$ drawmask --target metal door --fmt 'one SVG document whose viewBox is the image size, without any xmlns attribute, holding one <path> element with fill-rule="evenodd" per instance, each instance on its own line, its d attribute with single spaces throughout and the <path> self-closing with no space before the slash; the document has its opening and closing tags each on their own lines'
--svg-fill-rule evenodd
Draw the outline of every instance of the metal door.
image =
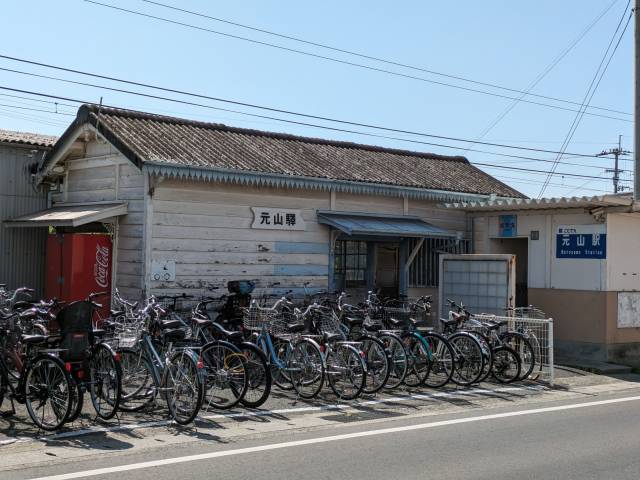
<svg viewBox="0 0 640 480">
<path fill-rule="evenodd" d="M 440 276 L 439 301 L 441 318 L 446 318 L 449 306 L 446 302 L 448 298 L 458 303 L 462 302 L 468 308 L 471 313 L 482 313 L 500 315 L 506 315 L 506 309 L 515 307 L 515 256 L 510 254 L 466 254 L 462 255 L 450 254 L 440 255 Z"/>
</svg>

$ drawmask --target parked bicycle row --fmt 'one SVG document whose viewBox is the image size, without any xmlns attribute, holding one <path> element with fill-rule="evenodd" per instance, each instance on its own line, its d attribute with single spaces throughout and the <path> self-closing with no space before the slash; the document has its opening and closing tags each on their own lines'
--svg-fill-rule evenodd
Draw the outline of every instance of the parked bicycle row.
<svg viewBox="0 0 640 480">
<path fill-rule="evenodd" d="M 475 320 L 463 305 L 450 301 L 449 319 L 441 319 L 437 332 L 429 322 L 432 299 L 380 299 L 373 291 L 359 304 L 349 304 L 347 293 L 308 295 L 304 303 L 297 305 L 288 297 L 252 299 L 253 282 L 229 282 L 229 294 L 198 299 L 187 312 L 176 307 L 189 296 L 181 295 L 148 298 L 142 305 L 123 298 L 117 290 L 111 300 L 106 293 L 96 293 L 84 300 L 67 304 L 54 300 L 33 302 L 27 297 L 34 292 L 23 288 L 10 292 L 0 285 L 0 409 L 6 399 L 15 413 L 14 402 L 23 403 L 36 426 L 52 431 L 77 418 L 82 411 L 87 392 L 98 417 L 109 420 L 119 412 L 143 411 L 163 400 L 172 419 L 181 425 L 192 422 L 201 410 L 231 409 L 239 405 L 257 409 L 269 398 L 272 388 L 293 392 L 302 399 L 314 399 L 326 385 L 339 400 L 350 400 L 403 386 L 439 388 L 452 382 L 466 387 L 492 377 L 502 384 L 533 377 L 540 363 L 534 337 L 530 332 L 510 330 L 505 322 Z M 101 296 L 113 305 L 108 318 L 101 317 L 102 305 L 94 301 Z"/>
</svg>

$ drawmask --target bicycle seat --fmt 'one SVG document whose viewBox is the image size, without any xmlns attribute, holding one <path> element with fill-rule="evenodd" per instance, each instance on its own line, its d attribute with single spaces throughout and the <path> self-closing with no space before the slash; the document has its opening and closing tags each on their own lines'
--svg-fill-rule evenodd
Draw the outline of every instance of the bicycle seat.
<svg viewBox="0 0 640 480">
<path fill-rule="evenodd" d="M 43 335 L 22 335 L 21 337 L 21 341 L 26 344 L 38 344 L 43 343 L 47 341 L 48 337 Z"/>
<path fill-rule="evenodd" d="M 325 333 L 323 337 L 324 341 L 327 342 L 332 342 L 337 341 L 344 340 L 344 338 L 341 334 L 337 333 Z"/>
<path fill-rule="evenodd" d="M 454 326 L 457 325 L 458 321 L 456 318 L 450 320 L 441 318 L 439 320 L 442 324 L 443 326 L 448 327 Z"/>
<path fill-rule="evenodd" d="M 377 332 L 381 330 L 383 328 L 382 325 L 374 323 L 367 323 L 363 325 L 365 329 L 366 330 L 372 332 Z"/>
<path fill-rule="evenodd" d="M 25 301 L 16 301 L 13 305 L 13 310 L 17 310 L 15 311 L 27 309 L 34 307 L 33 302 Z"/>
<path fill-rule="evenodd" d="M 295 324 L 287 324 L 287 330 L 292 333 L 297 333 L 302 332 L 306 329 L 304 324 L 297 323 Z"/>
<path fill-rule="evenodd" d="M 225 329 L 222 325 L 206 320 L 210 323 L 212 328 L 218 333 L 231 340 L 242 340 L 243 336 L 242 332 L 238 331 L 233 331 Z"/>
<path fill-rule="evenodd" d="M 508 320 L 501 320 L 503 321 L 498 321 L 487 323 L 486 325 L 489 330 L 496 330 L 501 329 L 499 328 L 508 324 Z"/>
<path fill-rule="evenodd" d="M 393 318 L 389 318 L 388 320 L 390 324 L 396 327 L 398 327 L 403 326 L 406 322 L 407 321 Z"/>
<path fill-rule="evenodd" d="M 419 321 L 413 318 L 410 318 L 409 320 L 414 328 L 419 329 L 424 329 L 429 327 L 429 326 L 428 322 L 424 321 Z"/>
<path fill-rule="evenodd" d="M 211 326 L 212 326 L 213 322 L 211 320 L 204 318 L 192 317 L 192 322 L 197 326 L 201 328 L 205 328 Z"/>
<path fill-rule="evenodd" d="M 363 325 L 364 321 L 365 320 L 361 318 L 349 317 L 345 317 L 344 320 L 345 324 L 346 324 L 350 327 Z"/>
<path fill-rule="evenodd" d="M 163 335 L 165 339 L 172 340 L 182 340 L 185 338 L 186 334 L 185 330 L 180 328 L 175 328 L 173 329 L 167 329 L 163 331 Z"/>
<path fill-rule="evenodd" d="M 164 330 L 175 329 L 183 326 L 182 322 L 180 320 L 174 319 L 170 319 L 172 320 L 164 320 L 160 322 L 160 327 Z"/>
</svg>

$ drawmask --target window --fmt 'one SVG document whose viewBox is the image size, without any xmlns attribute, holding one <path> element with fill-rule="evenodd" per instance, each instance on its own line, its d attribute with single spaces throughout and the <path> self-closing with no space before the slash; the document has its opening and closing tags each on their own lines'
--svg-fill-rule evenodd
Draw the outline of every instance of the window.
<svg viewBox="0 0 640 480">
<path fill-rule="evenodd" d="M 469 253 L 470 249 L 470 240 L 464 240 L 457 241 L 452 239 L 432 238 L 425 238 L 424 242 L 409 269 L 409 287 L 435 287 L 439 286 L 439 253 L 453 253 L 460 254 Z M 409 251 L 411 253 L 420 240 L 419 238 L 409 239 Z"/>
<path fill-rule="evenodd" d="M 337 240 L 335 246 L 335 260 L 334 269 L 336 282 L 336 286 L 339 288 L 362 286 L 366 285 L 367 253 L 367 243 L 359 241 L 347 241 Z"/>
</svg>

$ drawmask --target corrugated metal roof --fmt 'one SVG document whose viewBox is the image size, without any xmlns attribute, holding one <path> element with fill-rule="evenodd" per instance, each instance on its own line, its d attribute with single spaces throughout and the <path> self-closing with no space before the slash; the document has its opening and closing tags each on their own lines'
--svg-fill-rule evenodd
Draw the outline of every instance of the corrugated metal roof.
<svg viewBox="0 0 640 480">
<path fill-rule="evenodd" d="M 25 215 L 5 221 L 4 224 L 9 227 L 32 227 L 55 226 L 66 226 L 75 227 L 117 216 L 124 215 L 127 213 L 127 203 L 112 203 L 108 204 L 78 205 L 63 205 L 29 214 Z"/>
<path fill-rule="evenodd" d="M 453 237 L 457 234 L 435 226 L 424 221 L 417 217 L 409 216 L 376 215 L 363 213 L 328 211 L 318 211 L 317 216 L 319 223 L 329 225 L 349 235 L 358 235 L 402 237 L 426 237 L 430 236 Z"/>
<path fill-rule="evenodd" d="M 623 194 L 617 194 L 594 196 L 567 197 L 532 199 L 495 199 L 484 201 L 459 202 L 446 204 L 445 208 L 462 209 L 468 211 L 491 211 L 514 210 L 533 210 L 556 209 L 585 208 L 589 208 L 611 206 L 631 206 L 633 203 L 633 197 L 631 193 L 625 193 Z"/>
<path fill-rule="evenodd" d="M 87 122 L 96 127 L 103 136 L 138 166 L 148 163 L 194 169 L 199 168 L 241 172 L 284 175 L 294 178 L 314 178 L 361 183 L 373 183 L 387 185 L 485 195 L 493 194 L 504 197 L 524 197 L 519 192 L 470 164 L 466 158 L 423 153 L 358 144 L 231 127 L 220 124 L 200 122 L 139 112 L 85 105 L 80 108 L 76 120 L 47 158 L 56 158 L 66 138 Z"/>
<path fill-rule="evenodd" d="M 27 132 L 20 132 L 0 129 L 0 142 L 20 144 L 37 146 L 48 147 L 52 147 L 58 139 L 59 137 Z"/>
</svg>

